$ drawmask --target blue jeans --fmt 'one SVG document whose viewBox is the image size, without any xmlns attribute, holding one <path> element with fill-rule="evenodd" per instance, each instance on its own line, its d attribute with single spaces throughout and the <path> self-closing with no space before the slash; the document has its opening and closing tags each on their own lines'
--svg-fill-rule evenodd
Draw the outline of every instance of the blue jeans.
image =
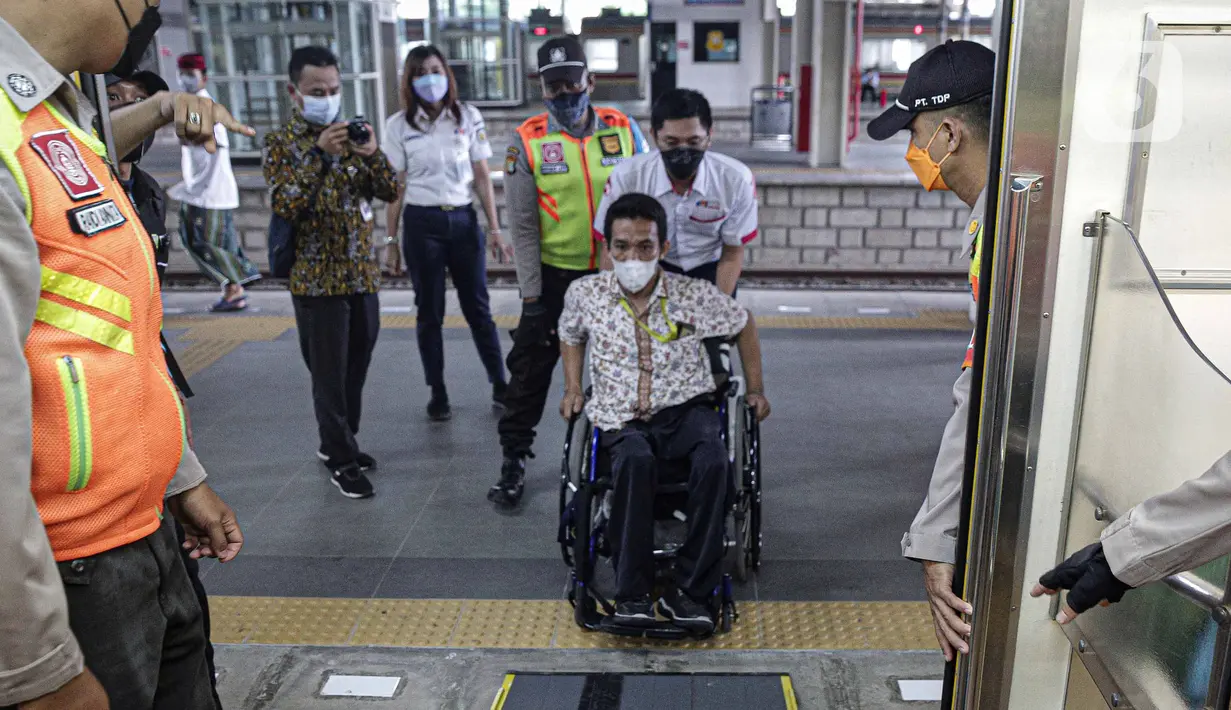
<svg viewBox="0 0 1231 710">
<path fill-rule="evenodd" d="M 415 292 L 417 309 L 417 340 L 428 387 L 444 387 L 444 362 L 442 330 L 445 313 L 445 274 L 447 270 L 457 292 L 460 305 L 491 383 L 506 382 L 498 333 L 492 317 L 486 282 L 486 239 L 478 224 L 475 210 L 470 206 L 449 209 L 407 205 L 403 215 L 403 250 Z"/>
</svg>

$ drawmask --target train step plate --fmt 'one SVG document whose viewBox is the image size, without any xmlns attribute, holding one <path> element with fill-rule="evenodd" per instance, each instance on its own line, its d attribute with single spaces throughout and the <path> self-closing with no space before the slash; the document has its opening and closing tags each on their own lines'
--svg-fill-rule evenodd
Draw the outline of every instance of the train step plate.
<svg viewBox="0 0 1231 710">
<path fill-rule="evenodd" d="M 492 706 L 492 710 L 795 710 L 798 704 L 788 674 L 553 674 L 509 672 Z"/>
</svg>

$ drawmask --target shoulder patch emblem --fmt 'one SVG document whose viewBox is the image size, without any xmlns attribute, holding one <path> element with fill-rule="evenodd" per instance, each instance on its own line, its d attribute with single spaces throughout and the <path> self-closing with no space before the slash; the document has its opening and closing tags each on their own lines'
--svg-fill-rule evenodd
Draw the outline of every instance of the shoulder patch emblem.
<svg viewBox="0 0 1231 710">
<path fill-rule="evenodd" d="M 978 220 L 972 220 L 968 227 L 968 234 L 973 235 L 978 231 L 979 225 Z"/>
<path fill-rule="evenodd" d="M 26 75 L 19 73 L 10 73 L 7 77 L 7 83 L 11 90 L 18 96 L 24 98 L 33 98 L 37 93 L 37 87 L 31 78 Z"/>
<path fill-rule="evenodd" d="M 542 159 L 544 163 L 564 163 L 563 145 L 560 142 L 544 143 L 541 150 L 542 154 Z"/>
<path fill-rule="evenodd" d="M 615 134 L 605 135 L 600 138 L 600 145 L 603 156 L 607 157 L 622 156 L 624 152 L 620 136 Z"/>
<path fill-rule="evenodd" d="M 565 159 L 564 153 L 563 144 L 559 142 L 543 143 L 540 149 L 541 155 L 541 165 L 538 171 L 543 175 L 564 174 L 569 172 L 569 167 Z"/>
<path fill-rule="evenodd" d="M 506 175 L 512 175 L 516 173 L 517 156 L 510 150 L 505 160 L 504 169 Z"/>
<path fill-rule="evenodd" d="M 84 162 L 74 140 L 66 129 L 39 133 L 33 136 L 30 141 L 31 146 L 53 172 L 68 194 L 75 202 L 98 195 L 103 192 L 103 187 Z"/>
</svg>

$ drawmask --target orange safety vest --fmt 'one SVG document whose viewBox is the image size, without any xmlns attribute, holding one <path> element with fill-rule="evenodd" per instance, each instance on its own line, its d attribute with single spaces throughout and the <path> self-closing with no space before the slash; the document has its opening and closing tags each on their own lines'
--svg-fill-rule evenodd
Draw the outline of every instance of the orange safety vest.
<svg viewBox="0 0 1231 710">
<path fill-rule="evenodd" d="M 968 273 L 968 279 L 970 286 L 973 300 L 977 302 L 979 297 L 979 282 L 982 265 L 982 245 L 983 229 L 981 224 L 976 219 L 971 221 L 968 227 L 968 233 L 974 235 L 972 245 L 972 255 Z M 973 366 L 975 343 L 975 337 L 973 331 L 962 366 L 965 370 Z"/>
<path fill-rule="evenodd" d="M 605 125 L 583 139 L 578 139 L 561 130 L 548 133 L 549 118 L 546 112 L 526 120 L 517 130 L 537 187 L 541 231 L 540 256 L 542 263 L 566 270 L 582 271 L 597 268 L 597 250 L 592 227 L 598 205 L 609 177 L 619 162 L 638 152 L 638 141 L 628 117 L 616 109 L 595 107 L 594 112 Z"/>
<path fill-rule="evenodd" d="M 159 527 L 166 488 L 175 474 L 186 447 L 184 415 L 176 389 L 167 374 L 159 337 L 162 321 L 161 301 L 152 245 L 130 200 L 107 164 L 103 145 L 45 102 L 25 115 L 0 91 L 0 155 L 25 195 L 27 219 L 38 245 L 41 265 L 41 292 L 34 323 L 24 348 L 31 376 L 33 429 L 32 492 L 57 561 L 89 557 L 146 537 Z"/>
</svg>

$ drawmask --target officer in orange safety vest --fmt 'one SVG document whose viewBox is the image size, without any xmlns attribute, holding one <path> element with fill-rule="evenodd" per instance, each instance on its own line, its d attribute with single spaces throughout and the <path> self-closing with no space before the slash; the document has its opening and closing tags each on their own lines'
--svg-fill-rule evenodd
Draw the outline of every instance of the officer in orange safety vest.
<svg viewBox="0 0 1231 710">
<path fill-rule="evenodd" d="M 995 63 L 995 53 L 975 42 L 950 40 L 926 53 L 909 67 L 902 89 L 895 103 L 867 126 L 871 138 L 882 141 L 902 130 L 910 131 L 906 160 L 926 190 L 950 190 L 973 210 L 963 229 L 944 235 L 952 247 L 965 247 L 961 257 L 969 256 L 969 281 L 973 296 L 978 298 L 983 236 L 984 203 L 988 169 L 988 148 Z M 973 334 L 953 391 L 954 411 L 946 426 L 925 501 L 902 542 L 903 556 L 922 562 L 937 640 L 948 661 L 956 652 L 967 653 L 970 627 L 962 615 L 970 613 L 970 606 L 952 592 L 970 400 L 970 371 L 974 350 Z"/>
<path fill-rule="evenodd" d="M 206 475 L 188 443 L 181 401 L 168 375 L 159 338 L 162 314 L 153 247 L 94 130 L 95 110 L 67 76 L 79 72 L 131 75 L 160 23 L 156 0 L 0 0 L 0 410 L 6 415 L 0 445 L 0 707 L 213 710 L 200 611 L 164 509 L 184 526 L 192 555 L 232 560 L 244 542 L 234 514 L 204 482 Z M 196 96 L 163 92 L 112 116 L 116 154 L 126 155 L 157 129 L 173 122 L 180 139 L 214 150 L 214 124 L 253 136 L 222 107 Z"/>
</svg>

